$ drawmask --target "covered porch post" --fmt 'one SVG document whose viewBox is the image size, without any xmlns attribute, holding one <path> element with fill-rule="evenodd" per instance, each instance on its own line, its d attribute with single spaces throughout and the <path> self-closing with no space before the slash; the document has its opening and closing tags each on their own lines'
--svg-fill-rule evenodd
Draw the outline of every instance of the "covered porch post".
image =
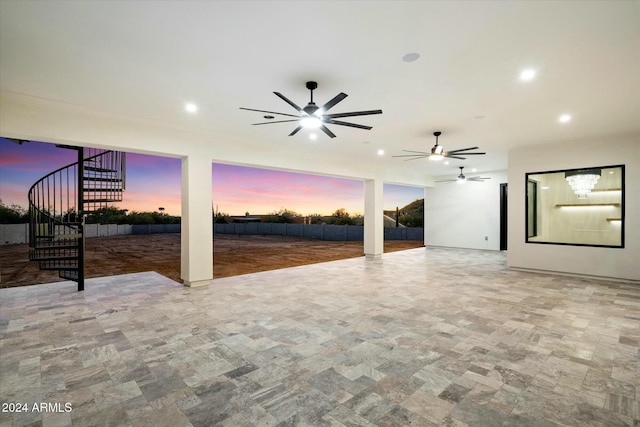
<svg viewBox="0 0 640 427">
<path fill-rule="evenodd" d="M 377 177 L 373 179 L 365 180 L 365 184 L 364 235 L 364 250 L 366 258 L 380 258 L 384 249 L 384 233 L 383 210 L 383 181 Z"/>
<path fill-rule="evenodd" d="M 426 232 L 427 218 L 426 212 L 427 214 L 427 187 L 423 187 L 423 243 L 426 248 L 427 244 L 427 236 Z"/>
<path fill-rule="evenodd" d="M 212 162 L 208 157 L 198 153 L 192 154 L 182 158 L 182 190 L 181 257 L 181 276 L 185 286 L 191 287 L 208 285 L 213 277 L 213 238 L 212 201 Z"/>
</svg>

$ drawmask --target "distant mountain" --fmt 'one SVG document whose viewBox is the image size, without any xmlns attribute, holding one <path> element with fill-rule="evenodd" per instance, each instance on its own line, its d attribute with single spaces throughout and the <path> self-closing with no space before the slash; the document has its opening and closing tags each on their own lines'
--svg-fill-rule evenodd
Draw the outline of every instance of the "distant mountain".
<svg viewBox="0 0 640 427">
<path fill-rule="evenodd" d="M 399 209 L 400 214 L 418 214 L 423 215 L 424 209 L 424 199 L 418 199 Z M 385 210 L 383 214 L 394 217 L 396 212 L 395 210 Z"/>
<path fill-rule="evenodd" d="M 399 224 L 409 227 L 423 227 L 424 221 L 424 199 L 418 199 L 403 207 L 398 210 L 399 216 Z M 384 215 L 395 219 L 396 215 L 396 210 L 385 210 Z"/>
</svg>

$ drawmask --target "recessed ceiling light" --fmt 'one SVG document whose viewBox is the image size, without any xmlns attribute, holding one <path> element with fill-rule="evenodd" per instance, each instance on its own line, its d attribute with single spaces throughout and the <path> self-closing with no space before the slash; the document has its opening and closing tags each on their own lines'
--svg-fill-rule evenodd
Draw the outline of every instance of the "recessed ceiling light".
<svg viewBox="0 0 640 427">
<path fill-rule="evenodd" d="M 572 120 L 572 116 L 568 114 L 563 114 L 559 116 L 558 121 L 561 123 L 567 123 L 571 121 Z"/>
<path fill-rule="evenodd" d="M 312 140 L 316 140 L 317 138 L 317 134 L 313 133 L 312 132 L 309 136 L 310 139 Z"/>
<path fill-rule="evenodd" d="M 383 156 L 385 153 L 386 152 L 382 149 L 378 149 L 377 153 L 379 157 L 380 156 Z"/>
<path fill-rule="evenodd" d="M 448 165 L 451 163 L 449 161 L 445 161 L 444 164 L 444 165 Z"/>
<path fill-rule="evenodd" d="M 476 168 L 472 168 L 471 172 L 472 171 L 473 172 L 477 172 L 477 169 Z"/>
<path fill-rule="evenodd" d="M 529 81 L 533 80 L 536 76 L 537 72 L 535 69 L 525 69 L 520 72 L 519 79 L 522 81 Z"/>
<path fill-rule="evenodd" d="M 420 57 L 421 56 L 417 53 L 406 53 L 402 58 L 403 61 L 406 62 L 413 62 L 417 61 Z"/>
<path fill-rule="evenodd" d="M 193 114 L 197 112 L 198 111 L 198 107 L 196 104 L 192 103 L 186 103 L 184 108 L 185 108 L 186 111 Z"/>
</svg>

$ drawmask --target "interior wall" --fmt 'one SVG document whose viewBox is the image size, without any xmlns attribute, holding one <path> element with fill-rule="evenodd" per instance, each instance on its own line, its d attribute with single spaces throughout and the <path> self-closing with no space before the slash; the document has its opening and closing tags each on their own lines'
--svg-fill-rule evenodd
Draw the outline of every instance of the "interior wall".
<svg viewBox="0 0 640 427">
<path fill-rule="evenodd" d="M 492 250 L 500 250 L 500 184 L 507 182 L 507 171 L 497 171 L 488 173 L 481 173 L 463 172 L 468 177 L 478 176 L 492 178 L 483 182 L 467 182 L 461 185 L 455 182 L 447 183 L 438 183 L 433 187 L 427 188 L 425 194 L 425 245 L 430 246 L 437 246 Z M 453 179 L 457 175 L 453 175 L 441 179 Z"/>
<path fill-rule="evenodd" d="M 510 151 L 508 172 L 509 192 L 508 215 L 510 219 L 508 238 L 508 266 L 517 268 L 628 280 L 640 281 L 640 199 L 640 135 L 623 137 L 609 137 L 605 139 L 571 142 L 546 146 L 523 147 Z M 525 173 L 604 166 L 609 165 L 625 165 L 625 231 L 625 248 L 609 248 L 550 244 L 526 243 L 525 205 L 526 189 Z"/>
</svg>

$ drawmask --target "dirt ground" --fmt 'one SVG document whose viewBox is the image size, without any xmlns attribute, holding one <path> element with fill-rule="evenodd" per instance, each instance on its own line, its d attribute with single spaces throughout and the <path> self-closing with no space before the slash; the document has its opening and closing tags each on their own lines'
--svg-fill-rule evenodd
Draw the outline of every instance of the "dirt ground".
<svg viewBox="0 0 640 427">
<path fill-rule="evenodd" d="M 279 236 L 257 236 L 215 235 L 213 261 L 214 277 L 218 278 L 256 272 L 349 258 L 364 256 L 363 242 L 342 242 L 326 241 Z M 152 234 L 150 235 L 128 235 L 90 238 L 86 239 L 86 278 L 150 271 L 154 271 L 180 282 L 180 234 Z M 56 272 L 48 271 L 40 271 L 36 262 L 28 261 L 28 244 L 0 245 L 0 287 L 11 287 L 61 281 Z M 421 241 L 385 241 L 384 252 L 390 252 L 424 246 Z"/>
</svg>

